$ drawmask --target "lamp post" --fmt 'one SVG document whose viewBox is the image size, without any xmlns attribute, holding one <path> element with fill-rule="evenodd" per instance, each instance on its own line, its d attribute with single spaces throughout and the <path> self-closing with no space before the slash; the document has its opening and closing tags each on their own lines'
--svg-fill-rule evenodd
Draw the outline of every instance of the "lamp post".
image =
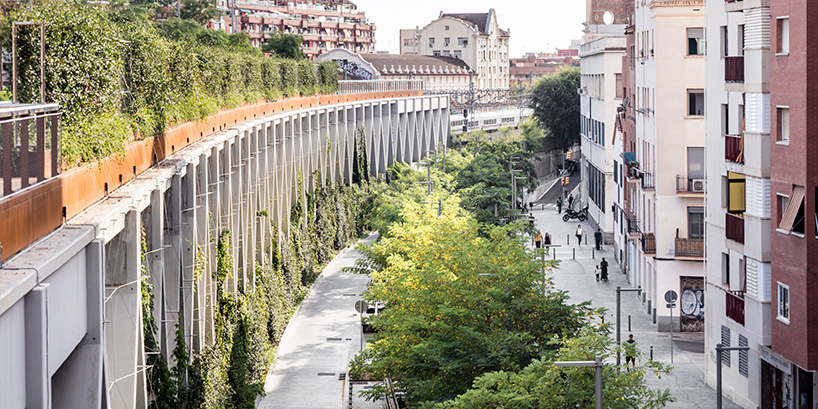
<svg viewBox="0 0 818 409">
<path fill-rule="evenodd" d="M 557 367 L 595 367 L 595 409 L 603 409 L 602 400 L 603 387 L 602 379 L 602 375 L 604 364 L 602 361 L 603 357 L 597 356 L 594 361 L 555 361 L 554 364 Z"/>
<path fill-rule="evenodd" d="M 620 370 L 621 356 L 621 316 L 620 318 L 621 310 L 621 292 L 636 292 L 641 295 L 641 286 L 634 288 L 621 288 L 621 286 L 617 286 L 616 289 L 616 340 L 618 348 L 617 351 L 617 356 L 616 360 L 617 370 Z"/>
<path fill-rule="evenodd" d="M 749 350 L 749 346 L 729 347 L 723 347 L 721 343 L 717 343 L 715 347 L 717 355 L 716 364 L 717 386 L 717 409 L 722 409 L 722 353 L 726 351 L 729 354 L 730 351 L 745 351 Z"/>
</svg>

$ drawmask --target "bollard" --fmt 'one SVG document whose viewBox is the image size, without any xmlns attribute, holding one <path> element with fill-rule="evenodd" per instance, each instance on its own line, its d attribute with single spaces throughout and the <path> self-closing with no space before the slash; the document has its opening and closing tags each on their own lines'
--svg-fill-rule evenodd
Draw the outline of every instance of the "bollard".
<svg viewBox="0 0 818 409">
<path fill-rule="evenodd" d="M 584 234 L 585 238 L 584 236 L 585 240 L 583 241 L 585 241 L 585 245 L 589 244 L 587 242 L 588 235 L 587 234 L 587 233 Z"/>
<path fill-rule="evenodd" d="M 556 247 L 555 250 L 553 253 L 553 260 L 556 260 Z"/>
<path fill-rule="evenodd" d="M 567 243 L 565 244 L 570 245 L 570 234 L 567 234 L 566 237 L 566 241 Z"/>
<path fill-rule="evenodd" d="M 632 316 L 628 315 L 628 330 L 630 333 L 631 329 L 631 317 Z"/>
<path fill-rule="evenodd" d="M 650 349 L 650 359 L 652 362 L 653 358 L 653 347 L 651 344 Z"/>
<path fill-rule="evenodd" d="M 592 249 L 592 259 L 595 259 L 595 249 Z"/>
<path fill-rule="evenodd" d="M 576 248 L 573 248 L 572 251 L 573 254 L 572 257 L 575 261 L 576 255 Z"/>
</svg>

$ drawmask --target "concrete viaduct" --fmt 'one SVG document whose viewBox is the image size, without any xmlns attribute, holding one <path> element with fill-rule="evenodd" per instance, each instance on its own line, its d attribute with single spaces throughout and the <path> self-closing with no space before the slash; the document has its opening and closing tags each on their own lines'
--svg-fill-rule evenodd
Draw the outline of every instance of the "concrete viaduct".
<svg viewBox="0 0 818 409">
<path fill-rule="evenodd" d="M 201 351 L 213 338 L 214 283 L 209 274 L 193 275 L 197 252 L 203 254 L 210 272 L 214 269 L 215 251 L 210 235 L 227 228 L 233 232 L 234 290 L 253 286 L 254 262 L 264 262 L 264 247 L 273 244 L 271 223 L 261 223 L 257 214 L 264 209 L 282 233 L 288 231 L 291 205 L 296 201 L 298 174 L 304 175 L 305 190 L 312 191 L 316 183 L 351 182 L 355 138 L 364 130 L 370 172 L 381 175 L 394 161 L 415 161 L 449 140 L 449 104 L 447 96 L 423 96 L 420 91 L 390 90 L 287 101 L 261 109 L 252 107 L 190 126 L 176 135 L 130 148 L 124 157 L 68 172 L 0 198 L 0 239 L 6 249 L 0 274 L 0 408 L 147 408 L 140 291 L 141 261 L 141 231 L 145 232 L 147 268 L 155 296 L 155 319 L 159 326 L 158 342 L 165 353 L 173 348 L 176 321 L 181 320 L 191 353 Z M 320 179 L 309 177 L 319 171 Z M 46 232 L 32 235 L 30 230 Z M 48 222 L 57 226 L 39 226 Z"/>
</svg>

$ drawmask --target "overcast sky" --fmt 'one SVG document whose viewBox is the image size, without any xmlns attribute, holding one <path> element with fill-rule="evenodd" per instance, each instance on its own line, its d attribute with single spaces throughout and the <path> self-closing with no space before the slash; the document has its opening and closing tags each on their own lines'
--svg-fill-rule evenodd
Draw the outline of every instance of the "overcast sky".
<svg viewBox="0 0 818 409">
<path fill-rule="evenodd" d="M 572 39 L 581 39 L 584 17 L 585 1 L 579 0 L 421 0 L 407 1 L 385 0 L 351 0 L 358 5 L 359 10 L 365 12 L 368 19 L 376 24 L 376 50 L 384 50 L 398 54 L 399 30 L 424 26 L 439 16 L 440 11 L 447 13 L 485 13 L 491 8 L 495 8 L 500 28 L 511 29 L 510 48 L 510 57 L 520 57 L 525 52 L 552 52 L 557 48 L 568 48 Z"/>
</svg>

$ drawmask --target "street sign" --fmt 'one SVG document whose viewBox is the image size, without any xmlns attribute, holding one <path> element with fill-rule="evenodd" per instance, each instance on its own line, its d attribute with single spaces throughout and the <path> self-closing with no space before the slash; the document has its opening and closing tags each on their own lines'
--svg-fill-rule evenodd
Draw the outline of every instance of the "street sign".
<svg viewBox="0 0 818 409">
<path fill-rule="evenodd" d="M 669 303 L 665 305 L 667 306 L 666 307 L 670 309 L 674 308 L 677 306 L 673 303 Z"/>
<path fill-rule="evenodd" d="M 675 303 L 676 300 L 677 302 L 678 296 L 676 292 L 672 290 L 668 290 L 664 295 L 664 299 L 665 299 L 667 303 Z"/>
<path fill-rule="evenodd" d="M 357 300 L 355 304 L 355 310 L 359 313 L 363 313 L 368 309 L 368 305 L 366 301 L 364 300 Z"/>
</svg>

